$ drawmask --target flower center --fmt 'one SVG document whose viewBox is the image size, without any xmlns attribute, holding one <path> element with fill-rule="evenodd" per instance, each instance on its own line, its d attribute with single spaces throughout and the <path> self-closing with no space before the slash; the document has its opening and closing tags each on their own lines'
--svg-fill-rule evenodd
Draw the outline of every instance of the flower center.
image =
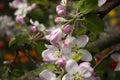
<svg viewBox="0 0 120 80">
<path fill-rule="evenodd" d="M 55 51 L 53 55 L 55 58 L 59 58 L 61 56 L 59 51 Z"/>
<path fill-rule="evenodd" d="M 83 80 L 83 78 L 77 71 L 74 75 L 73 73 L 74 79 L 75 80 Z"/>
<path fill-rule="evenodd" d="M 76 52 L 77 54 L 78 49 L 79 49 L 77 45 L 74 45 L 72 48 L 72 52 Z"/>
</svg>

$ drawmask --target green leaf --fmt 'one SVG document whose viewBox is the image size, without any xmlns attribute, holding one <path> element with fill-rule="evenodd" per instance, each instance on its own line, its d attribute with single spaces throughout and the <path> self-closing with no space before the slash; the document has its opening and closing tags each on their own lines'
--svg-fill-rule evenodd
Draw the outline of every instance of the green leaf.
<svg viewBox="0 0 120 80">
<path fill-rule="evenodd" d="M 98 54 L 100 51 L 98 48 L 94 47 L 88 47 L 84 48 L 86 49 L 90 52 L 94 53 Z M 94 54 L 94 55 L 95 55 L 96 54 Z"/>
<path fill-rule="evenodd" d="M 44 71 L 42 70 L 46 70 L 55 71 L 57 68 L 58 67 L 54 64 L 42 64 L 44 65 L 40 66 L 40 69 L 36 69 L 35 71 L 32 71 L 34 75 L 38 76 L 40 72 Z"/>
<path fill-rule="evenodd" d="M 89 31 L 97 34 L 103 31 L 104 31 L 104 27 L 105 27 L 103 20 L 98 17 L 97 15 L 93 14 L 88 14 L 86 15 L 85 16 L 85 20 L 83 20 L 83 24 Z"/>
<path fill-rule="evenodd" d="M 16 76 L 14 77 L 19 77 L 23 75 L 24 73 L 24 71 L 16 69 L 14 69 L 11 71 L 11 75 Z"/>
<path fill-rule="evenodd" d="M 98 9 L 98 5 L 96 4 L 98 4 L 98 0 L 79 0 L 81 1 L 76 1 L 73 5 L 74 8 L 78 8 L 81 13 L 83 14 L 87 14 L 97 9 Z"/>
<path fill-rule="evenodd" d="M 19 35 L 18 35 L 13 38 L 12 39 L 9 43 L 9 46 L 12 47 L 16 48 L 24 45 L 24 44 L 29 42 L 29 36 L 25 34 L 21 34 Z"/>
<path fill-rule="evenodd" d="M 32 47 L 36 52 L 38 56 L 42 58 L 41 55 L 42 52 L 44 52 L 42 51 L 46 49 L 45 44 L 45 43 L 41 41 L 42 42 L 38 42 L 34 45 L 32 45 Z"/>
<path fill-rule="evenodd" d="M 43 70 L 47 69 L 52 71 L 55 70 L 56 70 L 56 65 L 54 64 L 46 64 L 43 66 Z"/>
<path fill-rule="evenodd" d="M 11 39 L 9 43 L 9 47 L 10 47 L 16 43 L 16 38 L 15 37 Z"/>
<path fill-rule="evenodd" d="M 81 59 L 82 55 L 81 53 L 75 53 L 72 57 L 73 60 L 77 61 L 77 62 Z"/>
</svg>

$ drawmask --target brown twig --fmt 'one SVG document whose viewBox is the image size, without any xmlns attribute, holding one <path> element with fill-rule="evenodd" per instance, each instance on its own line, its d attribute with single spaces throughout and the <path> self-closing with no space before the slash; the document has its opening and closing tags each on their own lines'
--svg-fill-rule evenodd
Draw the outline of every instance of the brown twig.
<svg viewBox="0 0 120 80">
<path fill-rule="evenodd" d="M 105 33 L 106 32 L 102 33 L 102 36 L 101 34 L 100 38 L 93 42 L 89 43 L 88 43 L 87 47 L 94 47 L 100 49 L 98 50 L 103 50 L 116 44 L 120 42 L 120 32 L 117 32 Z"/>
<path fill-rule="evenodd" d="M 15 62 L 18 56 L 18 51 L 20 50 L 16 50 L 16 51 L 15 55 L 13 59 L 9 64 L 9 68 L 12 69 L 13 69 Z"/>
<path fill-rule="evenodd" d="M 28 52 L 27 50 L 22 51 L 24 52 L 24 53 L 31 61 L 32 62 L 37 66 L 35 67 L 39 67 L 39 65 L 32 57 Z"/>
<path fill-rule="evenodd" d="M 106 10 L 99 12 L 98 13 L 100 18 L 104 18 L 110 11 L 120 5 L 120 0 L 116 0 L 118 1 L 113 1 L 113 2 Z"/>
<path fill-rule="evenodd" d="M 115 49 L 113 50 L 112 50 L 103 57 L 102 58 L 99 62 L 100 63 L 96 64 L 93 68 L 94 68 L 94 71 L 101 63 L 102 65 L 102 62 L 106 59 L 112 54 L 118 50 Z"/>
</svg>

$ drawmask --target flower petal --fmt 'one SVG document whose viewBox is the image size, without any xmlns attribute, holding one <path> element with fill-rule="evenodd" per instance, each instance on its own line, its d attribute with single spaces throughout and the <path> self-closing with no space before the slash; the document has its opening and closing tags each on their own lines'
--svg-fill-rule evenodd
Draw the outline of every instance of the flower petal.
<svg viewBox="0 0 120 80">
<path fill-rule="evenodd" d="M 79 67 L 79 71 L 77 71 L 81 74 L 83 74 L 81 75 L 85 78 L 87 78 L 91 76 L 93 72 L 93 68 L 91 67 L 89 62 L 84 62 L 80 64 Z"/>
<path fill-rule="evenodd" d="M 64 48 L 61 48 L 62 57 L 66 60 L 70 58 L 73 54 L 71 53 L 71 49 L 67 47 L 62 47 Z"/>
<path fill-rule="evenodd" d="M 56 75 L 50 71 L 49 70 L 46 70 L 42 71 L 39 75 L 40 80 L 56 80 Z"/>
<path fill-rule="evenodd" d="M 112 54 L 111 57 L 112 59 L 118 62 L 120 62 L 120 54 L 118 53 L 114 53 L 116 54 Z"/>
<path fill-rule="evenodd" d="M 66 46 L 64 47 L 69 46 L 69 47 L 73 46 L 74 42 L 73 42 L 75 39 L 75 37 L 69 36 L 71 37 L 66 38 L 64 42 L 64 46 Z"/>
<path fill-rule="evenodd" d="M 65 68 L 68 73 L 72 75 L 73 74 L 77 72 L 78 70 L 78 66 L 77 62 L 76 62 L 73 60 L 68 60 L 66 63 L 66 64 Z"/>
<path fill-rule="evenodd" d="M 73 76 L 69 74 L 65 74 L 62 79 L 63 80 L 74 80 L 74 77 Z"/>
<path fill-rule="evenodd" d="M 86 61 L 91 61 L 92 60 L 92 56 L 87 50 L 81 49 L 78 51 L 84 55 L 82 56 L 81 60 Z"/>
<path fill-rule="evenodd" d="M 79 48 L 85 47 L 88 42 L 89 39 L 87 35 L 83 35 L 81 36 L 77 39 L 74 41 L 77 45 Z"/>
<path fill-rule="evenodd" d="M 98 0 L 98 6 L 100 7 L 108 0 Z"/>
<path fill-rule="evenodd" d="M 46 49 L 48 50 L 44 50 L 42 53 L 43 60 L 46 62 L 52 62 L 56 60 L 56 58 L 52 55 L 56 52 L 54 50 Z"/>
<path fill-rule="evenodd" d="M 120 63 L 118 63 L 115 69 L 115 71 L 120 71 Z"/>
</svg>

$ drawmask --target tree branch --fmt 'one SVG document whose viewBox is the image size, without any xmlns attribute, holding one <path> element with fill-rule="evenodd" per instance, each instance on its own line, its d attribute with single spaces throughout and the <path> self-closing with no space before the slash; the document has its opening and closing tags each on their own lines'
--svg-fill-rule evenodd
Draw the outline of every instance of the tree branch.
<svg viewBox="0 0 120 80">
<path fill-rule="evenodd" d="M 103 50 L 109 47 L 111 47 L 111 46 L 116 44 L 120 42 L 120 32 L 116 32 L 106 33 L 105 32 L 103 33 L 102 34 L 99 39 L 93 42 L 89 43 L 88 43 L 87 47 L 94 47 L 100 49 L 98 50 Z"/>
<path fill-rule="evenodd" d="M 104 56 L 99 62 L 99 63 L 94 66 L 94 70 L 106 59 L 112 54 L 115 52 L 116 52 L 116 50 L 112 50 Z"/>
<path fill-rule="evenodd" d="M 112 6 L 109 6 L 106 10 L 99 12 L 98 13 L 100 18 L 104 18 L 110 11 L 119 5 L 120 5 L 120 0 L 116 0 L 118 1 L 112 1 L 114 2 L 110 5 Z"/>
</svg>

